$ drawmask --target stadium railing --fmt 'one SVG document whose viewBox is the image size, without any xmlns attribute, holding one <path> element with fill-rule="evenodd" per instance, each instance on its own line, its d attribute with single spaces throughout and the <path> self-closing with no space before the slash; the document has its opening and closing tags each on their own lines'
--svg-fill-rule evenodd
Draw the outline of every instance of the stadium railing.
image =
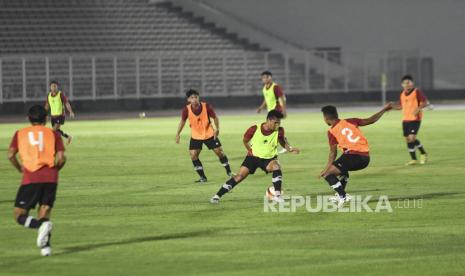
<svg viewBox="0 0 465 276">
<path fill-rule="evenodd" d="M 432 71 L 432 59 L 424 57 L 417 52 L 409 55 L 392 53 L 346 53 L 327 51 L 275 52 L 233 51 L 204 51 L 202 52 L 181 52 L 161 53 L 145 52 L 126 54 L 120 54 L 38 55 L 12 56 L 0 57 L 0 102 L 25 102 L 42 100 L 48 89 L 49 82 L 53 79 L 59 82 L 63 91 L 73 100 L 128 99 L 167 97 L 183 97 L 185 89 L 194 88 L 200 90 L 203 95 L 222 96 L 259 95 L 261 91 L 260 73 L 265 70 L 271 70 L 276 81 L 282 85 L 287 94 L 327 93 L 336 92 L 379 92 L 382 86 L 381 77 L 385 73 L 387 81 L 385 89 L 398 89 L 398 81 L 404 73 L 413 74 L 420 84 L 423 79 L 431 79 Z"/>
</svg>

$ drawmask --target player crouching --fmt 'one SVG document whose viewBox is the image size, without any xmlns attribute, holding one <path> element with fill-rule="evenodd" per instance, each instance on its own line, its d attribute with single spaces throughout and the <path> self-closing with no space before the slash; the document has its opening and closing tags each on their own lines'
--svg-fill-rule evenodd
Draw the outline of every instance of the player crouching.
<svg viewBox="0 0 465 276">
<path fill-rule="evenodd" d="M 372 124 L 378 121 L 386 111 L 392 109 L 392 104 L 388 102 L 382 110 L 366 119 L 353 118 L 349 119 L 339 119 L 336 107 L 328 105 L 322 108 L 323 115 L 325 123 L 331 127 L 328 131 L 328 136 L 330 148 L 327 165 L 320 174 L 319 177 L 323 177 L 336 192 L 335 196 L 330 200 L 336 203 L 340 207 L 351 199 L 350 195 L 346 193 L 345 189 L 349 179 L 349 171 L 356 171 L 366 168 L 370 162 L 368 141 L 358 127 Z M 339 146 L 343 153 L 336 161 L 337 154 L 337 146 Z"/>
<path fill-rule="evenodd" d="M 277 153 L 278 143 L 289 152 L 297 154 L 301 151 L 297 148 L 294 148 L 290 146 L 284 134 L 284 128 L 280 127 L 280 122 L 283 117 L 282 113 L 276 110 L 271 110 L 267 115 L 266 122 L 252 126 L 248 129 L 244 135 L 243 141 L 248 153 L 240 168 L 238 173 L 227 181 L 211 199 L 210 202 L 215 204 L 219 202 L 220 198 L 225 194 L 230 191 L 250 174 L 254 174 L 258 167 L 267 173 L 272 173 L 272 181 L 275 191 L 275 195 L 273 201 L 278 202 L 282 202 L 281 194 L 282 178 L 281 168 L 277 158 Z"/>
</svg>

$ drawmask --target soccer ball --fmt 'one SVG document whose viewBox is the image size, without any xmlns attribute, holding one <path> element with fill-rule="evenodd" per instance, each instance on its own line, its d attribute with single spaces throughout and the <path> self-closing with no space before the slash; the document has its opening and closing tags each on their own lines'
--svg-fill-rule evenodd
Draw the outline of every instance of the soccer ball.
<svg viewBox="0 0 465 276">
<path fill-rule="evenodd" d="M 265 195 L 269 200 L 273 200 L 271 199 L 276 195 L 275 191 L 274 186 L 269 186 L 271 187 L 268 187 L 265 193 Z M 283 195 L 283 191 L 281 191 L 281 195 Z"/>
<path fill-rule="evenodd" d="M 145 112 L 141 112 L 140 114 L 139 112 L 139 118 L 145 118 L 146 117 L 146 113 Z"/>
</svg>

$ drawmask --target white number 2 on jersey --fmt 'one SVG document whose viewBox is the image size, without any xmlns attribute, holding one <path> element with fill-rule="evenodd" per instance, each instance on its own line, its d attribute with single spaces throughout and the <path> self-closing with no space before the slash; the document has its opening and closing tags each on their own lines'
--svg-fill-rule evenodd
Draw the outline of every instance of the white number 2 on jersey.
<svg viewBox="0 0 465 276">
<path fill-rule="evenodd" d="M 42 152 L 44 149 L 43 132 L 38 132 L 38 138 L 39 139 L 35 140 L 34 133 L 30 131 L 29 133 L 28 131 L 28 136 L 30 145 L 34 146 L 38 146 L 39 151 Z"/>
<path fill-rule="evenodd" d="M 355 137 L 356 138 L 352 137 L 353 135 L 353 131 L 351 129 L 347 128 L 343 128 L 341 132 L 342 134 L 343 135 L 347 137 L 348 141 L 352 143 L 356 143 L 360 138 L 359 136 Z"/>
</svg>

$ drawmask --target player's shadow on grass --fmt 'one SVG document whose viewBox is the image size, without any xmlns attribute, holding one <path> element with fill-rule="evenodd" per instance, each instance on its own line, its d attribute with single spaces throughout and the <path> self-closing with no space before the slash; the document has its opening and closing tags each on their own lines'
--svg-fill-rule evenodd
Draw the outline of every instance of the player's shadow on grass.
<svg viewBox="0 0 465 276">
<path fill-rule="evenodd" d="M 140 237 L 129 239 L 112 242 L 95 243 L 91 244 L 69 247 L 63 248 L 63 251 L 53 255 L 64 255 L 76 253 L 98 249 L 102 248 L 115 246 L 136 244 L 148 242 L 160 241 L 177 239 L 194 238 L 192 237 L 206 236 L 211 234 L 215 231 L 211 230 L 206 231 L 202 231 L 192 232 L 179 233 L 166 235 L 159 235 Z"/>
<path fill-rule="evenodd" d="M 426 199 L 432 199 L 449 196 L 454 195 L 464 194 L 465 193 L 453 192 L 440 192 L 436 193 L 431 193 L 416 195 L 405 196 L 389 197 L 389 199 L 390 201 L 395 200 L 407 200 Z M 378 198 L 372 198 L 374 199 L 371 199 L 367 202 L 378 202 Z"/>
</svg>

